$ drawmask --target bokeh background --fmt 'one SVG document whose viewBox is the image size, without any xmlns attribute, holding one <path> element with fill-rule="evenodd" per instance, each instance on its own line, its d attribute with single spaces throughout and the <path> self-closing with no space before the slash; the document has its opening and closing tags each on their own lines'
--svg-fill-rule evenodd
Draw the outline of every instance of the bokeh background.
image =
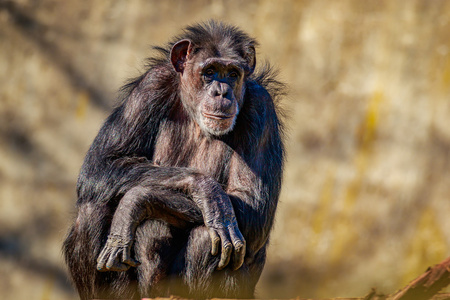
<svg viewBox="0 0 450 300">
<path fill-rule="evenodd" d="M 138 75 L 143 69 L 144 59 L 152 54 L 150 45 L 162 45 L 186 25 L 214 18 L 238 25 L 259 40 L 258 61 L 270 60 L 280 71 L 280 77 L 291 89 L 283 104 L 288 114 L 287 158 L 283 190 L 266 268 L 258 287 L 258 295 L 263 298 L 363 296 L 373 287 L 384 293 L 391 293 L 450 254 L 450 1 L 436 0 L 389 1 L 385 0 L 225 1 L 175 1 L 1 0 L 0 9 L 0 299 L 76 299 L 76 294 L 68 281 L 60 247 L 74 214 L 75 184 L 84 155 L 102 123 L 114 105 L 118 89 L 130 77 Z"/>
</svg>

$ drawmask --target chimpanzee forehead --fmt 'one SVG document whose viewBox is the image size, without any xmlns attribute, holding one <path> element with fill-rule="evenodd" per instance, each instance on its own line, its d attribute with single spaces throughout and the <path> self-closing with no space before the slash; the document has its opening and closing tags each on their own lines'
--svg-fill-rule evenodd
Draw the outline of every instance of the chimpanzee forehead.
<svg viewBox="0 0 450 300">
<path fill-rule="evenodd" d="M 216 57 L 211 57 L 204 60 L 199 64 L 201 68 L 203 68 L 210 65 L 220 65 L 226 68 L 232 67 L 236 67 L 242 70 L 246 67 L 242 64 L 244 64 L 242 60 L 228 58 Z"/>
<path fill-rule="evenodd" d="M 199 47 L 199 49 L 203 55 L 201 56 L 206 57 L 212 57 L 223 58 L 234 59 L 238 59 L 242 58 L 242 56 L 238 50 L 230 47 L 231 48 L 225 47 L 220 47 L 217 45 L 203 45 Z"/>
<path fill-rule="evenodd" d="M 203 68 L 209 65 L 217 65 L 226 68 L 234 67 L 239 69 L 243 71 L 247 71 L 249 67 L 248 62 L 244 59 L 242 54 L 233 47 L 223 47 L 226 45 L 202 45 L 203 47 L 199 48 L 199 54 L 197 62 L 198 62 L 201 68 Z"/>
</svg>

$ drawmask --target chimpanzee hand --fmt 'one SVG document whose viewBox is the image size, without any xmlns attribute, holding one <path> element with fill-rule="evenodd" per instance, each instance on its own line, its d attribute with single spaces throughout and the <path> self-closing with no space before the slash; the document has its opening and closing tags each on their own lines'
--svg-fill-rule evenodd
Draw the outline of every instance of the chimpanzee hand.
<svg viewBox="0 0 450 300">
<path fill-rule="evenodd" d="M 224 192 L 220 186 L 216 185 L 214 187 L 210 187 L 207 189 L 209 196 L 206 196 L 203 200 L 203 216 L 205 224 L 208 229 L 212 243 L 211 255 L 218 255 L 220 245 L 221 243 L 221 257 L 217 269 L 220 270 L 224 268 L 232 261 L 231 266 L 233 270 L 239 269 L 242 265 L 244 261 L 246 250 L 246 242 L 238 227 L 237 221 L 235 215 L 234 210 L 228 195 Z"/>
<path fill-rule="evenodd" d="M 137 267 L 140 263 L 131 257 L 130 252 L 133 241 L 134 240 L 130 237 L 125 238 L 119 235 L 112 235 L 110 234 L 106 243 L 97 260 L 97 271 L 127 271 L 131 267 Z"/>
<path fill-rule="evenodd" d="M 234 213 L 232 217 L 225 217 L 226 222 L 216 222 L 217 218 L 206 224 L 208 228 L 212 243 L 211 255 L 217 255 L 219 251 L 220 243 L 222 244 L 221 257 L 217 269 L 220 270 L 227 266 L 232 258 L 232 267 L 234 271 L 238 269 L 243 265 L 246 249 L 246 243 L 238 227 Z"/>
</svg>

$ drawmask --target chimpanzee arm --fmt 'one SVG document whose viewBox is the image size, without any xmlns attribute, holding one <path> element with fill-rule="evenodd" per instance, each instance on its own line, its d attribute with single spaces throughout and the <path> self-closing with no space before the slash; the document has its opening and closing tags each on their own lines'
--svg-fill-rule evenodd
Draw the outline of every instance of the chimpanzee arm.
<svg viewBox="0 0 450 300">
<path fill-rule="evenodd" d="M 284 149 L 282 141 L 282 127 L 276 115 L 272 100 L 268 94 L 264 93 L 260 99 L 266 99 L 266 104 L 265 109 L 260 109 L 260 112 L 252 114 L 263 116 L 264 123 L 261 136 L 255 145 L 250 155 L 233 155 L 230 166 L 229 185 L 226 191 L 230 198 L 234 208 L 239 227 L 246 241 L 247 250 L 246 261 L 251 261 L 254 255 L 267 243 L 273 223 L 279 195 L 281 187 L 282 173 L 282 168 L 284 157 Z"/>
<path fill-rule="evenodd" d="M 162 219 L 177 227 L 185 227 L 187 223 L 204 223 L 209 230 L 213 245 L 212 250 L 213 254 L 217 254 L 220 243 L 222 244 L 221 258 L 218 267 L 220 269 L 226 266 L 230 261 L 233 245 L 234 247 L 233 265 L 239 267 L 243 264 L 245 252 L 245 241 L 239 230 L 233 208 L 228 196 L 217 182 L 208 176 L 199 173 L 191 169 L 185 168 L 147 166 L 148 170 L 143 176 L 143 180 L 137 185 L 128 190 L 121 199 L 113 218 L 107 243 L 98 258 L 97 269 L 101 271 L 125 271 L 131 266 L 135 266 L 139 263 L 130 257 L 130 252 L 137 226 L 146 218 Z"/>
<path fill-rule="evenodd" d="M 251 260 L 256 253 L 267 243 L 273 223 L 280 190 L 281 178 L 281 171 L 272 169 L 269 165 L 274 161 L 266 160 L 266 164 L 260 167 L 269 169 L 266 171 L 262 171 L 262 175 L 252 170 L 242 161 L 236 162 L 239 166 L 235 169 L 236 173 L 230 176 L 230 184 L 227 192 L 232 202 L 239 227 L 246 241 L 247 252 L 246 257 L 246 261 Z M 272 174 L 268 173 L 272 170 Z"/>
</svg>

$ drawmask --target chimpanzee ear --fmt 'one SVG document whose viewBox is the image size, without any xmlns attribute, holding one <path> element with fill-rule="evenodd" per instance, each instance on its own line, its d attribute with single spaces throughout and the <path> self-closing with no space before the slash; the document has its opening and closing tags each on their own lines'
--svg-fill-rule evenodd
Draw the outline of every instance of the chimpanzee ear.
<svg viewBox="0 0 450 300">
<path fill-rule="evenodd" d="M 190 40 L 186 39 L 179 41 L 175 44 L 174 45 L 171 50 L 170 56 L 172 64 L 177 72 L 183 72 L 183 71 L 185 67 L 185 62 L 189 59 L 189 55 L 192 49 L 191 44 L 192 44 Z"/>
<path fill-rule="evenodd" d="M 247 72 L 247 76 L 248 75 L 252 74 L 255 69 L 256 63 L 256 54 L 255 47 L 253 46 L 249 46 L 246 50 L 245 54 L 244 55 L 244 59 L 247 61 L 249 69 Z"/>
</svg>

